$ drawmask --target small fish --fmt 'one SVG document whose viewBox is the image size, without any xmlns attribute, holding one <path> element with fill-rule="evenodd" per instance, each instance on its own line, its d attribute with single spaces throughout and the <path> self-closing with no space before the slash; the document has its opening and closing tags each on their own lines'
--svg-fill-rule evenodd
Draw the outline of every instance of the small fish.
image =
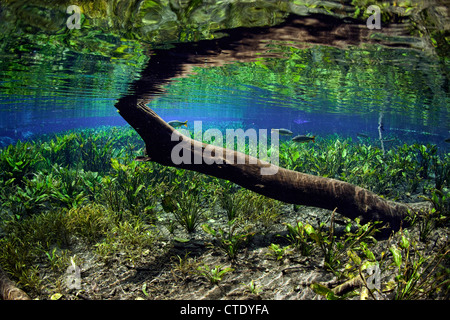
<svg viewBox="0 0 450 320">
<path fill-rule="evenodd" d="M 300 119 L 296 119 L 295 121 L 294 119 L 294 123 L 299 124 L 309 123 L 311 121 Z"/>
<path fill-rule="evenodd" d="M 357 133 L 357 136 L 360 137 L 364 138 L 368 138 L 370 137 L 366 134 L 362 133 Z"/>
<path fill-rule="evenodd" d="M 448 138 L 444 140 L 444 142 L 449 143 L 450 143 L 450 138 Z"/>
<path fill-rule="evenodd" d="M 294 135 L 293 134 L 293 132 L 289 130 L 284 128 L 279 128 L 281 129 L 271 129 L 272 132 L 277 131 L 278 131 L 279 135 L 288 136 Z"/>
<path fill-rule="evenodd" d="M 187 123 L 188 121 L 183 122 L 176 120 L 171 120 L 173 121 L 169 121 L 168 124 L 175 128 L 177 128 L 182 126 L 186 126 L 187 128 Z"/>
<path fill-rule="evenodd" d="M 303 135 L 299 135 L 295 137 L 291 140 L 295 142 L 306 143 L 310 141 L 313 141 L 311 142 L 315 143 L 315 136 L 310 137 L 308 136 Z"/>
</svg>

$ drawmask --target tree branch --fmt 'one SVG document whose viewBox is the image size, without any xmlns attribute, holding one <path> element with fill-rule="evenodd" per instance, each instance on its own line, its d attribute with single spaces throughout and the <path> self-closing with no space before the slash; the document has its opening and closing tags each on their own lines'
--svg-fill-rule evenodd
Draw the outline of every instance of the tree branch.
<svg viewBox="0 0 450 320">
<path fill-rule="evenodd" d="M 337 212 L 350 218 L 361 217 L 362 222 L 372 220 L 388 222 L 392 228 L 398 229 L 407 213 L 408 207 L 403 204 L 387 201 L 370 191 L 342 181 L 311 175 L 276 167 L 274 175 L 262 175 L 262 169 L 267 170 L 271 165 L 250 156 L 231 150 L 198 142 L 181 134 L 170 126 L 146 105 L 154 95 L 162 92 L 162 86 L 173 78 L 187 75 L 194 65 L 219 65 L 233 60 L 248 61 L 260 56 L 255 52 L 266 52 L 261 43 L 269 39 L 287 39 L 294 37 L 314 37 L 316 42 L 342 46 L 346 41 L 345 36 L 350 37 L 347 44 L 352 44 L 362 37 L 365 29 L 355 24 L 346 24 L 336 19 L 329 24 L 309 18 L 304 20 L 297 18 L 289 20 L 279 27 L 252 29 L 251 31 L 243 29 L 230 31 L 230 36 L 216 40 L 204 41 L 193 44 L 176 44 L 172 50 L 161 51 L 155 50 L 146 68 L 142 71 L 141 78 L 134 82 L 129 91 L 134 93 L 121 98 L 115 105 L 121 115 L 138 133 L 145 143 L 148 155 L 137 160 L 151 160 L 166 166 L 171 166 L 195 171 L 231 181 L 243 187 L 268 197 L 290 203 L 317 207 L 332 210 L 337 207 Z M 173 148 L 179 148 L 189 159 L 203 159 L 202 164 L 184 163 L 175 164 L 171 158 Z M 239 157 L 245 159 L 245 164 L 240 164 L 235 161 Z M 232 154 L 233 158 L 225 157 L 228 151 Z M 348 33 L 341 32 L 347 29 Z M 316 21 L 316 25 L 310 21 Z"/>
<path fill-rule="evenodd" d="M 10 280 L 5 272 L 0 268 L 0 300 L 30 300 L 29 296 L 23 291 L 21 289 L 17 288 L 14 282 Z"/>
</svg>

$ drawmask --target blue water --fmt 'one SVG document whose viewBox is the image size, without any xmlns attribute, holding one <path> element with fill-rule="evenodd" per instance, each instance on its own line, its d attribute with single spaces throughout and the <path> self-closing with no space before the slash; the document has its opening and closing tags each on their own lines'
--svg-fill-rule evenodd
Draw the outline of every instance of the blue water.
<svg viewBox="0 0 450 320">
<path fill-rule="evenodd" d="M 382 114 L 384 139 L 396 139 L 389 146 L 402 143 L 436 143 L 441 150 L 448 152 L 450 144 L 443 141 L 450 137 L 450 122 L 448 81 L 444 81 L 434 94 L 430 88 L 423 88 L 423 95 L 418 95 L 416 84 L 411 84 L 411 100 L 407 101 L 394 91 L 388 92 L 389 102 L 385 102 L 386 95 L 382 94 L 379 102 L 364 96 L 373 96 L 373 88 L 365 88 L 362 81 L 359 88 L 348 88 L 343 85 L 342 92 L 349 90 L 358 93 L 340 100 L 334 99 L 339 92 L 331 90 L 323 83 L 314 88 L 294 82 L 291 87 L 275 83 L 268 87 L 266 83 L 259 85 L 257 80 L 250 84 L 239 80 L 239 70 L 236 74 L 217 82 L 217 78 L 212 78 L 207 86 L 200 85 L 196 74 L 188 75 L 183 88 L 189 92 L 179 90 L 176 82 L 166 85 L 166 93 L 155 96 L 148 106 L 166 120 L 187 120 L 191 129 L 194 121 L 202 121 L 205 128 L 213 127 L 226 128 L 259 129 L 286 128 L 297 134 L 324 136 L 335 134 L 357 140 L 360 133 L 374 140 L 379 139 L 379 119 Z M 115 60 L 71 53 L 50 64 L 44 60 L 36 60 L 34 54 L 16 58 L 15 69 L 10 64 L 0 72 L 0 147 L 4 147 L 18 140 L 30 140 L 42 134 L 56 133 L 72 129 L 93 128 L 101 126 L 122 126 L 127 125 L 113 106 L 120 97 L 127 93 L 129 84 L 139 77 L 139 68 L 135 65 L 130 66 Z M 399 65 L 411 66 L 411 70 L 404 68 L 405 72 L 419 72 L 418 68 L 408 64 L 409 57 L 404 57 L 405 61 L 398 61 Z M 427 68 L 427 73 L 434 69 L 436 75 L 428 73 L 427 77 L 443 78 L 443 73 L 437 68 Z M 389 79 L 385 79 L 386 83 L 378 90 L 383 93 L 390 87 Z M 207 79 L 208 69 L 204 70 L 201 80 Z M 283 89 L 288 89 L 296 94 L 285 94 Z M 427 110 L 426 116 L 422 116 L 422 110 Z M 383 75 L 379 75 L 382 84 Z M 17 68 L 21 65 L 30 67 Z"/>
</svg>

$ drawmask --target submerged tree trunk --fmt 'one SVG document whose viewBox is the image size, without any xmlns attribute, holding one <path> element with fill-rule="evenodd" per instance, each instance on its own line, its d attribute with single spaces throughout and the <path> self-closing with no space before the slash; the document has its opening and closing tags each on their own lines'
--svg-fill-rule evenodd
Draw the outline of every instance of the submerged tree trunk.
<svg viewBox="0 0 450 320">
<path fill-rule="evenodd" d="M 295 36 L 297 41 L 303 35 L 314 34 L 317 41 L 322 43 L 342 46 L 345 34 L 349 38 L 348 43 L 353 44 L 366 29 L 356 25 L 346 25 L 342 22 L 336 21 L 326 25 L 321 19 L 318 30 L 309 17 L 307 23 L 302 24 L 302 20 L 288 22 L 278 28 L 252 29 L 250 34 L 241 29 L 233 33 L 227 38 L 191 44 L 179 44 L 169 51 L 155 51 L 140 78 L 132 84 L 130 89 L 133 93 L 123 97 L 117 102 L 116 107 L 123 118 L 135 129 L 145 142 L 148 157 L 139 157 L 141 161 L 154 161 L 166 166 L 171 166 L 195 171 L 231 181 L 245 188 L 266 196 L 289 203 L 329 209 L 351 218 L 361 217 L 362 221 L 377 220 L 388 222 L 393 229 L 398 229 L 409 208 L 403 204 L 386 201 L 370 191 L 345 182 L 333 179 L 310 175 L 277 167 L 273 175 L 263 175 L 261 170 L 270 167 L 268 163 L 241 153 L 202 143 L 182 135 L 166 123 L 152 110 L 145 105 L 151 101 L 153 94 L 161 92 L 163 84 L 176 77 L 185 76 L 195 65 L 218 65 L 233 61 L 249 61 L 261 56 L 254 53 L 266 51 L 261 43 L 270 39 L 288 39 Z M 184 153 L 187 159 L 191 159 L 191 163 L 174 163 L 171 158 L 174 148 L 178 149 L 177 153 Z M 246 163 L 240 164 L 235 160 L 239 157 L 243 157 Z M 228 152 L 232 152 L 233 157 L 224 157 Z M 195 159 L 201 159 L 200 163 L 195 163 Z"/>
<path fill-rule="evenodd" d="M 137 158 L 142 161 L 153 161 L 166 166 L 171 166 L 199 172 L 231 181 L 245 188 L 274 199 L 289 203 L 323 208 L 332 210 L 337 208 L 337 212 L 350 218 L 360 217 L 362 221 L 374 220 L 388 222 L 393 229 L 398 229 L 402 220 L 407 214 L 407 205 L 391 202 L 381 198 L 373 192 L 343 181 L 306 174 L 282 168 L 275 167 L 276 174 L 262 174 L 262 169 L 268 170 L 273 165 L 242 153 L 232 150 L 199 142 L 181 134 L 166 123 L 152 110 L 147 107 L 144 102 L 136 100 L 121 101 L 116 106 L 122 115 L 137 131 L 141 136 L 146 144 L 147 156 Z M 172 152 L 174 149 L 177 156 L 181 154 L 189 161 L 174 164 Z M 245 163 L 241 164 L 236 160 L 240 158 L 245 159 Z M 196 164 L 194 159 L 201 159 L 201 163 Z M 233 153 L 233 157 L 227 157 L 227 152 Z"/>
<path fill-rule="evenodd" d="M 0 300 L 30 300 L 29 296 L 23 291 L 21 289 L 17 288 L 13 281 L 10 280 L 5 272 L 0 268 Z"/>
</svg>

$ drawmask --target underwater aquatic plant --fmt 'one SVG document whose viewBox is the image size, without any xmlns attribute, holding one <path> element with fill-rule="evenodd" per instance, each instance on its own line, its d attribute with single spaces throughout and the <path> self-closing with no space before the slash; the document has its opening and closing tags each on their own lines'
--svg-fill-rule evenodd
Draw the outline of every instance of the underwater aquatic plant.
<svg viewBox="0 0 450 320">
<path fill-rule="evenodd" d="M 2 196 L 3 199 L 2 206 L 9 214 L 17 218 L 25 217 L 43 210 L 49 206 L 50 194 L 54 189 L 51 175 L 48 176 L 38 173 L 30 181 L 27 177 L 23 179 L 23 186 L 11 186 L 8 193 Z"/>
<path fill-rule="evenodd" d="M 241 212 L 243 204 L 246 200 L 244 192 L 232 192 L 229 188 L 220 190 L 218 195 L 220 203 L 223 208 L 226 212 L 228 220 L 229 221 L 236 219 Z"/>
<path fill-rule="evenodd" d="M 191 173 L 180 171 L 177 176 L 186 174 L 188 175 L 192 175 L 184 185 L 176 182 L 174 186 L 169 190 L 167 190 L 162 200 L 162 205 L 165 211 L 174 215 L 175 221 L 189 233 L 194 232 L 201 222 L 205 219 L 206 205 L 205 193 L 203 181 L 198 176 Z"/>
<path fill-rule="evenodd" d="M 86 137 L 80 136 L 76 142 L 79 149 L 81 153 L 81 157 L 80 161 L 83 168 L 88 171 L 105 172 L 109 171 L 109 161 L 113 156 L 114 149 L 113 144 L 114 138 L 110 137 L 105 137 L 101 135 L 91 135 Z"/>
<path fill-rule="evenodd" d="M 434 177 L 435 183 L 435 188 L 438 190 L 442 190 L 444 186 L 449 187 L 450 185 L 450 155 L 446 154 L 443 161 L 438 156 L 433 159 L 432 171 L 433 170 L 435 178 Z"/>
<path fill-rule="evenodd" d="M 117 218 L 116 218 L 112 212 L 102 205 L 93 203 L 85 206 L 70 208 L 65 215 L 66 227 L 68 233 L 79 237 L 88 243 L 94 243 L 104 237 L 106 233 L 112 226 Z"/>
<path fill-rule="evenodd" d="M 37 261 L 42 261 L 43 256 L 48 258 L 47 254 L 53 246 L 59 247 L 67 244 L 69 235 L 64 214 L 56 211 L 46 211 L 41 213 L 19 219 L 12 217 L 10 219 L 0 220 L 0 229 L 6 233 L 0 241 L 0 264 L 3 269 L 15 278 L 18 279 L 18 283 L 32 291 L 37 292 L 41 291 L 42 280 L 39 276 L 39 267 L 35 265 Z M 54 259 L 55 265 L 62 266 L 57 261 L 56 250 L 54 255 L 49 257 Z"/>
<path fill-rule="evenodd" d="M 280 141 L 279 161 L 281 166 L 287 169 L 293 170 L 302 171 L 302 167 L 303 161 L 296 161 L 299 159 L 303 160 L 300 156 L 304 153 L 300 150 L 305 150 L 305 146 L 296 144 L 290 141 L 288 142 Z"/>
<path fill-rule="evenodd" d="M 82 179 L 83 191 L 86 196 L 87 196 L 89 201 L 92 202 L 97 202 L 102 192 L 104 187 L 102 183 L 102 176 L 97 172 L 87 171 L 81 170 L 80 174 Z"/>
<path fill-rule="evenodd" d="M 256 193 L 242 188 L 239 192 L 242 193 L 243 201 L 240 202 L 238 221 L 248 224 L 253 224 L 256 229 L 265 231 L 269 230 L 279 218 L 281 213 L 281 202 Z"/>
<path fill-rule="evenodd" d="M 420 240 L 425 241 L 428 236 L 437 225 L 444 225 L 449 221 L 450 209 L 450 193 L 445 193 L 437 189 L 431 190 L 431 196 L 419 196 L 422 198 L 431 203 L 433 207 L 430 210 L 423 212 L 416 218 L 419 220 Z"/>
<path fill-rule="evenodd" d="M 173 212 L 176 221 L 189 233 L 194 232 L 199 224 L 203 221 L 204 217 L 203 216 L 205 209 L 201 201 L 201 191 L 194 189 L 190 189 L 192 190 L 183 191 L 180 196 L 176 199 L 178 206 Z"/>
<path fill-rule="evenodd" d="M 42 290 L 43 282 L 39 274 L 39 269 L 37 266 L 33 266 L 23 271 L 21 275 L 19 277 L 18 284 L 38 294 L 40 294 Z"/>
<path fill-rule="evenodd" d="M 419 166 L 418 168 L 420 177 L 425 179 L 428 178 L 430 168 L 431 168 L 433 161 L 436 157 L 437 150 L 437 146 L 428 144 L 427 145 L 415 144 L 411 147 L 419 151 L 417 156 L 418 160 Z"/>
<path fill-rule="evenodd" d="M 181 279 L 182 281 L 186 281 L 190 275 L 192 275 L 196 273 L 198 266 L 199 268 L 199 263 L 195 257 L 189 257 L 189 253 L 187 251 L 186 254 L 182 257 L 178 255 L 176 257 L 173 267 L 171 270 L 173 277 L 177 280 Z"/>
<path fill-rule="evenodd" d="M 37 146 L 30 142 L 21 142 L 20 140 L 14 145 L 10 145 L 6 148 L 0 151 L 0 178 L 7 180 L 11 179 L 14 184 L 21 185 L 23 184 L 23 179 L 33 173 L 36 168 L 36 166 L 43 158 Z"/>
<path fill-rule="evenodd" d="M 101 197 L 106 206 L 111 210 L 119 213 L 124 211 L 125 205 L 122 200 L 122 196 L 121 192 L 118 192 L 118 184 L 116 181 L 116 179 L 110 176 L 105 176 L 107 177 L 102 177 L 102 184 L 105 188 L 103 190 Z"/>
<path fill-rule="evenodd" d="M 64 270 L 66 270 L 67 266 L 68 265 L 70 260 L 68 255 L 68 251 L 66 250 L 59 250 L 55 247 L 50 251 L 43 251 L 47 257 L 51 269 L 56 272 L 60 272 Z"/>
<path fill-rule="evenodd" d="M 433 208 L 430 210 L 422 211 L 420 215 L 419 220 L 417 224 L 419 229 L 419 237 L 420 241 L 425 242 L 428 238 L 429 236 L 435 228 L 436 227 L 438 215 L 436 214 L 436 210 L 437 209 Z"/>
<path fill-rule="evenodd" d="M 67 207 L 77 207 L 87 202 L 88 198 L 89 197 L 85 194 L 85 190 L 83 182 L 84 173 L 83 169 L 78 170 L 59 167 L 55 165 L 53 168 L 55 175 L 56 184 L 57 184 L 51 193 L 52 198 Z"/>
<path fill-rule="evenodd" d="M 264 289 L 260 286 L 256 285 L 254 281 L 252 280 L 247 284 L 243 284 L 246 288 L 251 294 L 259 295 L 259 293 Z"/>
<path fill-rule="evenodd" d="M 318 228 L 314 228 L 310 225 L 306 225 L 305 231 L 311 239 L 315 241 L 316 244 L 321 251 L 324 257 L 324 266 L 335 274 L 339 274 L 338 270 L 342 263 L 342 259 L 348 251 L 361 244 L 363 247 L 367 241 L 377 242 L 373 235 L 380 230 L 375 226 L 380 222 L 369 222 L 363 225 L 360 224 L 359 218 L 355 218 L 356 228 L 355 232 L 351 232 L 352 222 L 349 220 L 345 228 L 345 234 L 338 238 L 335 234 L 335 219 L 334 221 L 335 209 L 332 213 L 330 223 L 328 230 L 325 230 L 325 223 L 321 222 Z"/>
<path fill-rule="evenodd" d="M 105 235 L 101 242 L 95 243 L 96 252 L 103 260 L 107 261 L 117 253 L 123 254 L 126 260 L 134 264 L 151 250 L 156 238 L 154 234 L 151 230 L 151 226 L 147 224 L 138 217 L 130 215 L 124 215 L 119 219 L 113 214 L 109 213 L 108 216 L 112 215 L 112 223 L 109 223 L 104 233 Z"/>
<path fill-rule="evenodd" d="M 43 136 L 35 143 L 40 145 L 42 156 L 44 157 L 47 169 L 50 169 L 53 165 L 57 164 L 63 167 L 78 169 L 82 168 L 86 171 L 98 172 L 102 175 L 108 173 L 109 169 L 110 158 L 114 158 L 121 157 L 128 161 L 134 159 L 135 153 L 141 143 L 135 130 L 127 126 L 123 127 L 103 127 L 92 129 L 74 130 L 70 130 L 48 137 Z"/>
<path fill-rule="evenodd" d="M 159 190 L 157 186 L 156 181 L 152 179 L 153 171 L 151 168 L 142 163 L 136 162 L 132 162 L 127 165 L 120 163 L 118 159 L 112 158 L 111 163 L 113 170 L 109 175 L 102 178 L 102 184 L 106 185 L 103 191 L 103 198 L 109 207 L 114 211 L 120 213 L 128 210 L 133 214 L 147 216 L 150 220 L 155 218 L 153 210 L 156 204 L 156 194 Z"/>
<path fill-rule="evenodd" d="M 226 231 L 222 228 L 216 229 L 206 224 L 202 224 L 202 229 L 207 233 L 211 235 L 215 238 L 217 243 L 216 246 L 228 256 L 232 260 L 236 259 L 238 253 L 242 246 L 248 242 L 250 238 L 254 235 L 254 232 L 248 232 L 244 231 L 238 232 L 239 224 L 235 218 L 234 220 L 228 221 L 227 224 L 228 230 Z"/>
<path fill-rule="evenodd" d="M 313 248 L 313 244 L 311 243 L 311 239 L 306 231 L 310 227 L 308 223 L 304 225 L 301 221 L 297 221 L 295 227 L 288 223 L 285 223 L 289 234 L 285 237 L 294 245 L 295 248 L 299 249 L 302 255 L 307 256 L 310 254 Z"/>
<path fill-rule="evenodd" d="M 79 137 L 76 133 L 72 132 L 70 133 L 62 134 L 58 134 L 48 141 L 43 141 L 41 145 L 41 152 L 45 160 L 46 165 L 49 169 L 55 165 L 59 165 L 63 167 L 75 167 L 79 162 L 79 151 L 77 148 L 77 144 L 76 142 Z"/>
<path fill-rule="evenodd" d="M 445 259 L 449 258 L 450 251 L 447 243 L 441 246 L 436 252 L 430 255 L 426 253 L 410 235 L 407 229 L 401 229 L 398 233 L 392 234 L 386 243 L 386 247 L 378 255 L 373 252 L 365 242 L 347 252 L 349 259 L 345 268 L 345 274 L 353 278 L 347 283 L 354 282 L 348 286 L 350 290 L 361 287 L 360 293 L 361 299 L 367 299 L 370 295 L 371 299 L 387 299 L 404 300 L 433 298 L 435 294 L 448 295 L 450 281 L 448 277 L 449 271 L 444 267 Z M 367 271 L 370 276 L 366 278 L 361 271 Z M 331 291 L 336 293 L 337 287 Z M 392 243 L 394 238 L 398 240 Z"/>
<path fill-rule="evenodd" d="M 281 260 L 282 259 L 288 254 L 291 252 L 292 252 L 292 248 L 290 246 L 280 247 L 280 245 L 278 244 L 271 243 L 268 248 L 269 252 L 266 254 L 275 257 L 277 261 Z"/>
<path fill-rule="evenodd" d="M 409 300 L 429 297 L 443 287 L 448 286 L 450 282 L 448 278 L 448 271 L 443 273 L 435 272 L 440 265 L 444 258 L 448 258 L 450 254 L 450 249 L 446 246 L 442 247 L 438 254 L 427 257 L 418 250 L 416 242 L 411 239 L 407 230 L 402 230 L 398 243 L 391 246 L 390 249 L 393 259 L 393 264 L 397 269 L 397 274 L 394 279 L 394 283 L 388 284 L 394 288 L 394 294 L 393 299 L 398 300 Z"/>
<path fill-rule="evenodd" d="M 203 276 L 209 280 L 211 284 L 218 284 L 222 279 L 224 275 L 230 272 L 234 271 L 234 269 L 229 267 L 222 267 L 221 265 L 217 265 L 213 268 L 211 268 L 207 265 L 204 265 L 197 268 L 199 274 Z"/>
</svg>

